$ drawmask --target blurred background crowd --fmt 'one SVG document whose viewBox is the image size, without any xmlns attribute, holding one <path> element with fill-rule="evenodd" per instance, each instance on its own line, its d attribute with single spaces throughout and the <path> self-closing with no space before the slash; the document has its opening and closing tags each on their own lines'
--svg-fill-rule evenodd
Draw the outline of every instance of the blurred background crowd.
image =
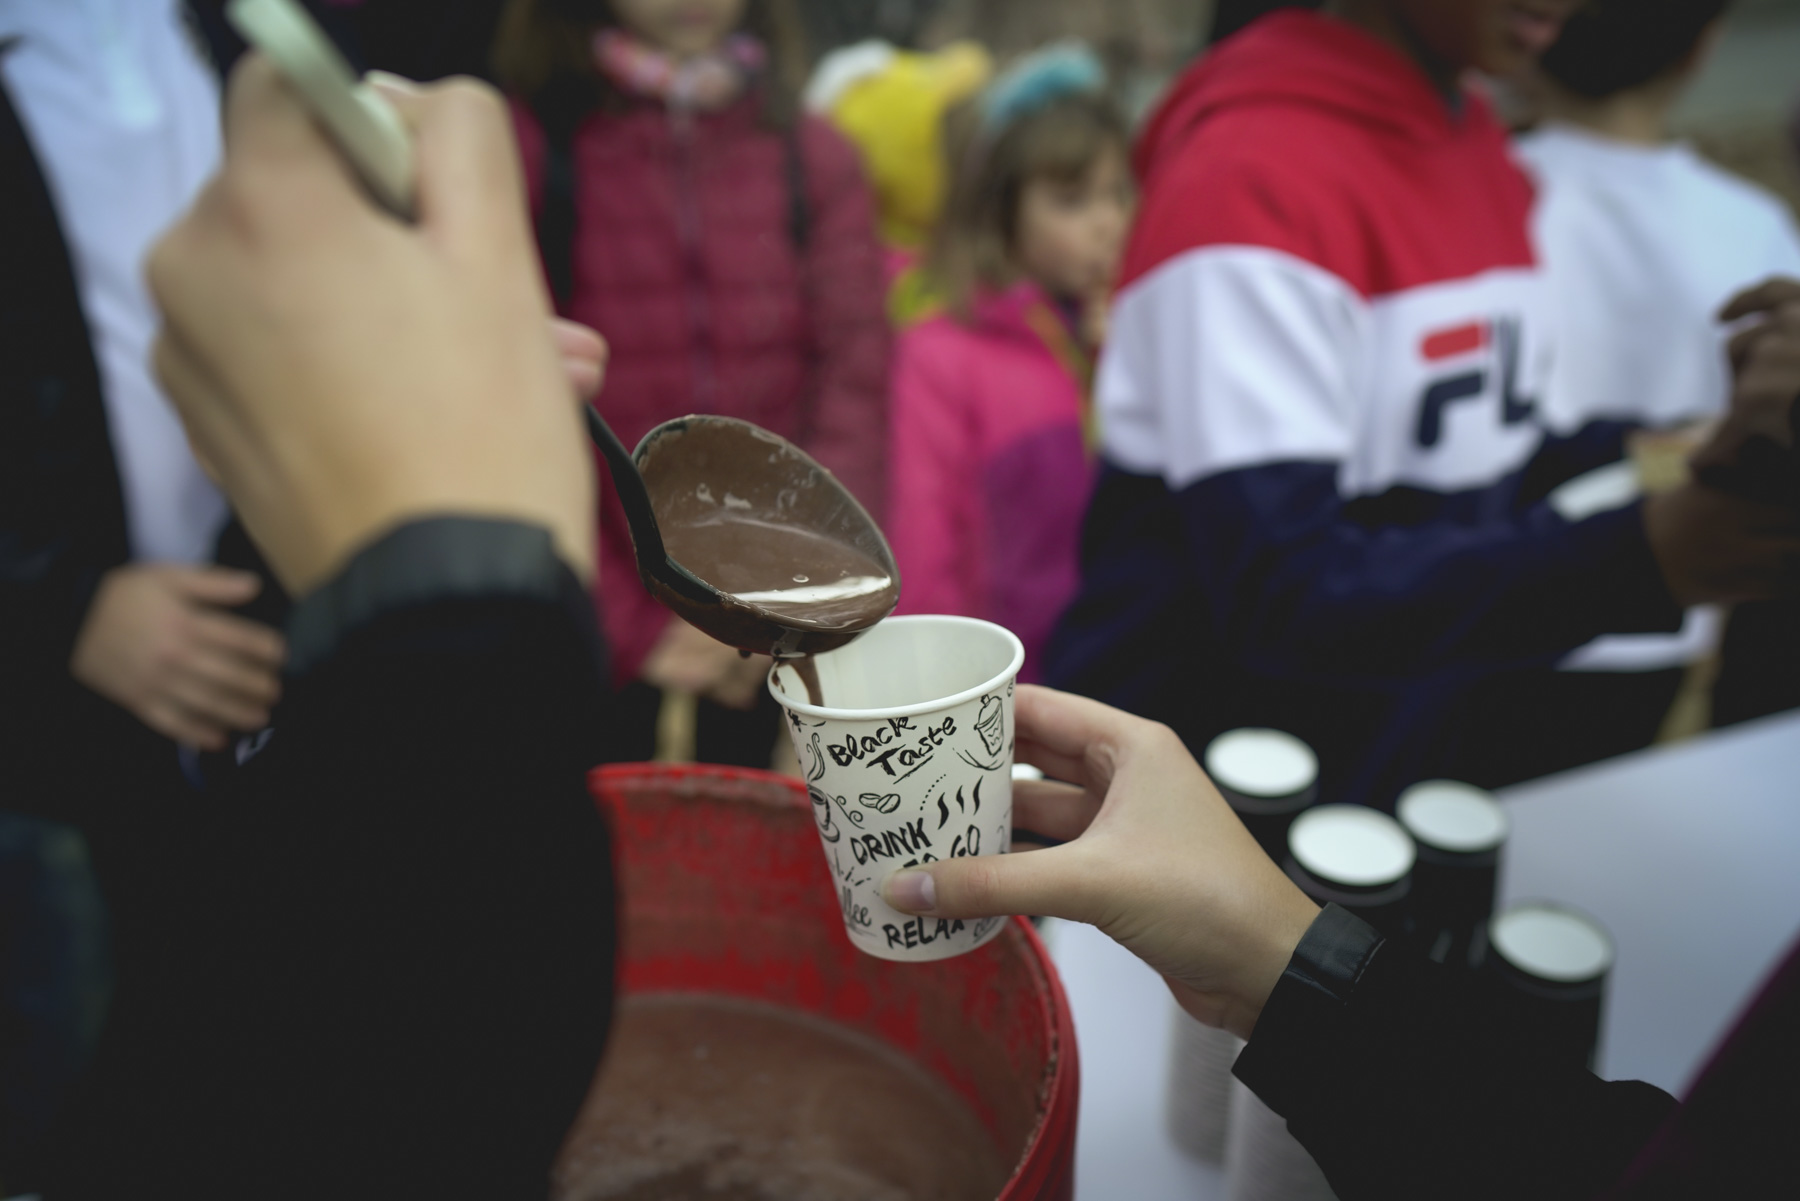
<svg viewBox="0 0 1800 1201">
<path fill-rule="evenodd" d="M 1105 611 L 1107 556 L 1081 537 L 1128 540 L 1118 481 L 1095 490 L 1100 461 L 1119 459 L 1093 397 L 1149 158 L 1132 147 L 1173 81 L 1226 37 L 1282 4 L 1242 0 L 307 0 L 354 66 L 423 79 L 466 73 L 491 80 L 510 97 L 548 287 L 561 313 L 601 331 L 612 350 L 601 410 L 629 445 L 658 423 L 693 411 L 737 415 L 793 438 L 848 485 L 889 533 L 904 577 L 902 612 L 962 612 L 1007 624 L 1029 648 L 1024 678 L 1071 686 L 1173 721 L 1196 749 L 1219 730 L 1249 724 L 1296 726 L 1320 749 L 1333 795 L 1388 807 L 1401 786 L 1444 765 L 1339 759 L 1313 711 L 1285 717 L 1254 698 L 1203 714 L 1172 712 L 1099 659 L 1145 654 L 1129 622 L 1173 642 L 1169 612 Z M 0 917 L 0 1185 L 29 1179 L 29 1150 L 98 1029 L 109 975 L 153 974 L 155 905 L 160 804 L 179 804 L 205 753 L 249 754 L 280 693 L 282 595 L 191 454 L 150 370 L 156 315 L 140 276 L 145 249 L 201 188 L 220 156 L 219 81 L 242 49 L 215 0 L 0 0 L 0 697 L 61 715 L 70 773 L 138 801 L 96 818 L 1 792 Z M 1604 364 L 1587 410 L 1643 428 L 1619 464 L 1557 501 L 1569 522 L 1668 485 L 1729 392 L 1718 306 L 1770 274 L 1800 275 L 1800 1 L 1657 2 L 1669 36 L 1625 49 L 1599 3 L 1598 48 L 1568 42 L 1539 71 L 1483 80 L 1541 191 L 1535 231 L 1567 336 Z M 1457 707 L 1429 736 L 1466 747 L 1455 775 L 1493 787 L 1800 704 L 1800 625 L 1791 601 L 1691 613 L 1680 632 L 1591 644 Z M 603 510 L 597 602 L 618 699 L 610 755 L 769 766 L 781 742 L 765 669 L 674 620 L 637 584 L 622 514 L 609 494 Z M 1658 298 L 1608 360 L 1622 260 Z M 1607 386 L 1629 393 L 1621 413 L 1593 394 Z M 1618 236 L 1615 258 L 1595 250 L 1594 229 Z M 1613 80 L 1609 63 L 1648 64 Z"/>
</svg>

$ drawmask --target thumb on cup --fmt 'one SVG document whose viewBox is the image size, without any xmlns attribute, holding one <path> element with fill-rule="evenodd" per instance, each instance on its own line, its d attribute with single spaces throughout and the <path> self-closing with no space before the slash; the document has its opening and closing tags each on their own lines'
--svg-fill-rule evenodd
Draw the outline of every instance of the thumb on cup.
<svg viewBox="0 0 1800 1201">
<path fill-rule="evenodd" d="M 962 919 L 1029 914 L 1086 920 L 1079 912 L 1079 893 L 1070 886 L 1067 848 L 1056 848 L 1019 855 L 994 855 L 944 860 L 922 868 L 898 870 L 883 883 L 882 898 L 893 908 L 912 914 Z"/>
</svg>

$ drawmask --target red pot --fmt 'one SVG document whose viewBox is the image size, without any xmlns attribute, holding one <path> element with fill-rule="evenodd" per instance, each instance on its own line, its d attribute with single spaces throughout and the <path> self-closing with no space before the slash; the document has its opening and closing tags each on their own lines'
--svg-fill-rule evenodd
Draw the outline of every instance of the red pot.
<svg viewBox="0 0 1800 1201">
<path fill-rule="evenodd" d="M 1017 1164 L 998 1201 L 1071 1201 L 1080 1071 L 1071 1017 L 1054 965 L 1028 922 L 1018 918 L 992 943 L 960 957 L 924 964 L 886 962 L 855 951 L 845 932 L 804 787 L 799 781 L 770 773 L 705 766 L 634 764 L 596 769 L 589 788 L 613 825 L 623 913 L 619 986 L 622 994 L 692 992 L 751 999 L 815 1014 L 886 1042 L 935 1075 L 966 1101 L 1007 1159 Z"/>
</svg>

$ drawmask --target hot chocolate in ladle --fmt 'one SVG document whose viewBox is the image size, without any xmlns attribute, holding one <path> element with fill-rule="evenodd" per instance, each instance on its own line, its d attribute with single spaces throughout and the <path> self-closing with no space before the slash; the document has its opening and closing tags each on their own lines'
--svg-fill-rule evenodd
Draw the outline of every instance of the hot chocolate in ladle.
<svg viewBox="0 0 1800 1201">
<path fill-rule="evenodd" d="M 893 555 L 875 522 L 837 479 L 789 441 L 745 421 L 717 416 L 689 416 L 658 425 L 630 454 L 597 412 L 587 407 L 588 430 L 605 457 L 627 517 L 640 576 L 652 595 L 682 618 L 719 641 L 744 651 L 794 659 L 844 646 L 888 615 L 898 602 L 900 582 Z"/>
</svg>

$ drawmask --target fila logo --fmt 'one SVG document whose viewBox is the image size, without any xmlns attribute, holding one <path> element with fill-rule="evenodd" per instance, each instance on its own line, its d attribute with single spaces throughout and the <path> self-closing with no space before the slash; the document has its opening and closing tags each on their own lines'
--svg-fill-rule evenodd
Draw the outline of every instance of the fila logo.
<svg viewBox="0 0 1800 1201">
<path fill-rule="evenodd" d="M 1517 318 L 1500 318 L 1491 323 L 1477 321 L 1434 331 L 1422 338 L 1419 352 L 1427 364 L 1467 358 L 1492 346 L 1499 366 L 1501 417 L 1502 425 L 1513 426 L 1529 418 L 1536 408 L 1535 399 L 1518 395 L 1519 325 Z M 1424 387 L 1414 439 L 1421 448 L 1434 448 L 1442 438 L 1445 410 L 1452 404 L 1480 397 L 1487 392 L 1489 366 L 1484 362 L 1438 377 Z"/>
</svg>

